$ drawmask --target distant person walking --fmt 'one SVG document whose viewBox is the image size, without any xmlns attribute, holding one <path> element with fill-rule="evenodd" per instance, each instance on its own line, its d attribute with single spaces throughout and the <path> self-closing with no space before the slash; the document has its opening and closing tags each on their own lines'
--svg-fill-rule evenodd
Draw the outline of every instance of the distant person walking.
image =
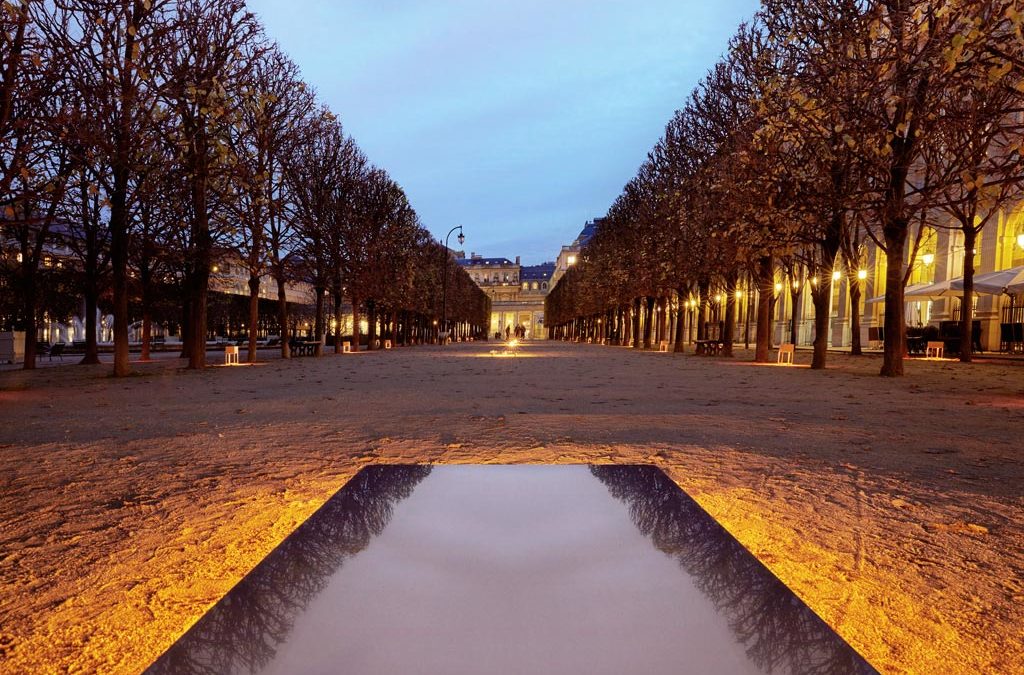
<svg viewBox="0 0 1024 675">
<path fill-rule="evenodd" d="M 505 331 L 505 339 L 507 340 L 509 339 L 511 330 L 511 326 L 507 324 Z"/>
</svg>

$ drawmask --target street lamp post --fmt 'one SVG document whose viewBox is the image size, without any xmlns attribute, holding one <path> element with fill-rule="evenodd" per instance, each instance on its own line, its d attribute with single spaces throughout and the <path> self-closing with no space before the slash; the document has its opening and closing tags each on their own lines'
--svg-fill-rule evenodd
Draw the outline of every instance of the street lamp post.
<svg viewBox="0 0 1024 675">
<path fill-rule="evenodd" d="M 444 344 L 448 334 L 446 308 L 447 272 L 447 267 L 449 255 L 448 241 L 452 233 L 457 230 L 460 232 L 457 238 L 461 246 L 465 240 L 461 224 L 451 229 L 446 235 L 444 247 L 444 257 L 442 287 L 443 288 L 442 299 L 441 344 Z"/>
</svg>

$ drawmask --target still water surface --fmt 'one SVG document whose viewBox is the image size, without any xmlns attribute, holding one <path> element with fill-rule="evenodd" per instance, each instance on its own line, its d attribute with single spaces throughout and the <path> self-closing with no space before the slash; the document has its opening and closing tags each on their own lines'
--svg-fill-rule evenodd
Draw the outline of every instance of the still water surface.
<svg viewBox="0 0 1024 675">
<path fill-rule="evenodd" d="M 659 470 L 651 467 L 524 466 L 399 466 L 366 468 L 279 547 L 150 668 L 153 673 L 535 674 L 540 673 L 620 674 L 625 673 L 869 673 L 875 671 Z"/>
</svg>

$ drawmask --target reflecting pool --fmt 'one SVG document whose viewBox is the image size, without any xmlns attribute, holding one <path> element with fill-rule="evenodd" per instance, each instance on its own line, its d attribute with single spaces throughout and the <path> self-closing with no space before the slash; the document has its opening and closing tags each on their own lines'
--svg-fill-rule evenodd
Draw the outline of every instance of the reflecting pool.
<svg viewBox="0 0 1024 675">
<path fill-rule="evenodd" d="M 380 466 L 365 468 L 234 588 L 146 672 L 157 673 L 535 674 L 540 673 L 620 674 L 625 673 L 874 673 L 867 663 L 657 468 L 638 466 L 487 466 Z"/>
</svg>

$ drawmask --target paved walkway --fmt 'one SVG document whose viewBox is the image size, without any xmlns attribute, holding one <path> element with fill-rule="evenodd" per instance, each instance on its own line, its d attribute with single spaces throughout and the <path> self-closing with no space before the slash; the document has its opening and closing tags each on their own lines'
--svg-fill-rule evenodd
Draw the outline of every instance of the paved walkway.
<svg viewBox="0 0 1024 675">
<path fill-rule="evenodd" d="M 260 366 L 184 371 L 176 360 L 139 365 L 135 378 L 111 379 L 108 366 L 54 368 L 0 373 L 0 652 L 4 670 L 139 672 L 257 562 L 362 466 L 376 462 L 654 463 L 663 468 L 876 666 L 887 672 L 1022 672 L 1024 659 L 1018 626 L 1024 625 L 1024 448 L 1024 379 L 1018 366 L 913 360 L 904 379 L 878 378 L 878 358 L 833 355 L 830 370 L 753 365 L 744 354 L 732 360 L 534 341 L 509 357 L 496 345 L 481 343 L 263 362 Z"/>
</svg>

